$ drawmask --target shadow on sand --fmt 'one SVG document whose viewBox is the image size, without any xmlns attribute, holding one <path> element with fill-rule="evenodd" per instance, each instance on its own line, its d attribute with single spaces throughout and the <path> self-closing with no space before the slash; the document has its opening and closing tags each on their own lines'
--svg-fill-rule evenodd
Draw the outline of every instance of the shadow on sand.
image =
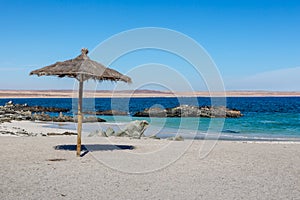
<svg viewBox="0 0 300 200">
<path fill-rule="evenodd" d="M 105 151 L 122 150 L 133 150 L 134 148 L 134 146 L 128 145 L 119 145 L 101 144 L 89 144 L 85 145 L 82 145 L 81 148 L 83 152 L 82 152 L 80 156 L 82 157 L 88 153 L 88 152 L 99 151 Z M 57 150 L 76 151 L 76 145 L 71 145 L 65 144 L 67 145 L 60 145 L 54 146 L 54 149 Z"/>
</svg>

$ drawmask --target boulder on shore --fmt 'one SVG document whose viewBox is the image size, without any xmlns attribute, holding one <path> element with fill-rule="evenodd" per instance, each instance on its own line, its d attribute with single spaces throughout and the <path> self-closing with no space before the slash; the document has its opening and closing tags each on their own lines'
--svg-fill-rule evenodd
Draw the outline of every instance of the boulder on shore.
<svg viewBox="0 0 300 200">
<path fill-rule="evenodd" d="M 101 130 L 99 130 L 95 132 L 90 134 L 89 136 L 94 136 L 96 135 L 106 137 L 114 136 L 121 137 L 128 137 L 132 138 L 139 139 L 143 136 L 144 136 L 144 132 L 148 126 L 150 124 L 145 120 L 135 120 L 126 125 L 125 128 L 118 132 L 115 132 L 115 130 L 113 128 L 109 127 L 105 130 L 107 131 Z M 100 133 L 102 134 L 99 134 Z"/>
<path fill-rule="evenodd" d="M 150 124 L 145 120 L 136 120 L 131 122 L 127 125 L 126 125 L 125 129 L 117 133 L 116 132 L 116 136 L 125 136 L 133 138 L 140 139 L 143 135 L 144 137 L 144 132 L 148 126 Z"/>
</svg>

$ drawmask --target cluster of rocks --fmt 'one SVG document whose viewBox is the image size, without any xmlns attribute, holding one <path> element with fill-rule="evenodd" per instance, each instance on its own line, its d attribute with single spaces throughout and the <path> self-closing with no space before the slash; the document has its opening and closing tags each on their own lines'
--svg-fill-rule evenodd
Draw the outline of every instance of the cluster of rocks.
<svg viewBox="0 0 300 200">
<path fill-rule="evenodd" d="M 201 107 L 185 105 L 182 105 L 177 107 L 164 109 L 156 107 L 146 109 L 142 111 L 138 112 L 133 115 L 135 117 L 195 117 L 216 118 L 237 118 L 243 116 L 241 112 L 239 110 L 233 109 L 229 109 L 223 106 L 216 107 L 212 106 L 205 106 Z"/>
<path fill-rule="evenodd" d="M 55 117 L 51 117 L 51 116 L 43 112 L 40 114 L 34 113 L 31 120 L 45 121 L 62 122 L 77 122 L 77 116 L 74 117 L 66 115 L 63 115 L 61 111 L 59 115 L 60 116 Z M 91 117 L 84 117 L 83 119 L 83 123 L 101 122 L 106 122 L 106 120 L 99 118 L 89 116 Z"/>
<path fill-rule="evenodd" d="M 52 112 L 56 113 L 63 112 L 68 112 L 71 110 L 69 109 L 64 108 L 50 107 L 34 106 L 29 106 L 26 104 L 21 105 L 19 104 L 13 104 L 11 101 L 9 102 L 5 105 L 11 107 L 16 111 L 22 111 L 39 112 Z"/>
<path fill-rule="evenodd" d="M 3 106 L 0 106 L 0 123 L 5 122 L 9 122 L 13 120 L 21 121 L 22 120 L 27 120 L 36 121 L 34 120 L 43 121 L 64 122 L 77 122 L 77 117 L 67 116 L 69 115 L 63 115 L 62 111 L 63 112 L 68 112 L 69 110 L 70 109 L 60 108 L 51 107 L 33 106 L 29 106 L 26 104 L 15 104 L 11 101 L 10 101 Z M 93 117 L 85 117 L 82 122 L 105 122 L 105 120 L 99 118 Z M 44 113 L 46 112 L 59 113 L 59 116 L 55 117 L 51 117 L 50 115 Z"/>
<path fill-rule="evenodd" d="M 193 117 L 216 118 L 237 118 L 243 116 L 243 114 L 238 110 L 234 109 L 230 109 L 226 107 L 222 106 L 201 106 L 201 107 L 186 105 L 182 105 L 172 108 L 167 108 L 165 109 L 157 107 L 148 108 L 142 111 L 133 114 L 134 117 Z M 126 116 L 129 114 L 126 112 L 114 110 L 108 110 L 104 111 L 89 112 L 86 114 L 102 115 L 106 115 L 110 116 L 112 115 L 119 116 Z"/>
<path fill-rule="evenodd" d="M 102 130 L 98 130 L 89 134 L 89 137 L 97 136 L 104 137 L 108 137 L 112 136 L 119 137 L 127 137 L 136 139 L 140 139 L 141 137 L 145 137 L 144 133 L 147 128 L 148 128 L 149 124 L 146 120 L 135 120 L 126 125 L 126 127 L 122 130 L 117 132 L 113 129 L 110 127 L 107 128 L 106 131 Z M 183 141 L 184 139 L 183 137 L 179 135 L 180 136 L 175 136 L 166 138 L 167 140 L 178 141 Z M 145 138 L 156 139 L 162 139 L 153 134 L 152 136 L 147 137 Z"/>
<path fill-rule="evenodd" d="M 28 107 L 27 104 L 21 105 L 14 105 L 11 100 L 9 102 L 4 105 L 5 106 L 0 106 L 0 123 L 3 122 L 9 122 L 12 120 L 31 120 L 32 118 L 32 112 L 28 110 L 22 110 L 21 107 Z"/>
<path fill-rule="evenodd" d="M 139 139 L 142 137 L 144 137 L 144 133 L 147 128 L 149 125 L 149 123 L 145 120 L 135 120 L 126 125 L 124 129 L 118 132 L 115 132 L 112 128 L 108 127 L 105 132 L 104 130 L 94 132 L 89 135 L 90 137 L 93 136 L 101 136 L 108 137 L 112 136 L 121 137 L 128 137 L 132 138 Z"/>
</svg>

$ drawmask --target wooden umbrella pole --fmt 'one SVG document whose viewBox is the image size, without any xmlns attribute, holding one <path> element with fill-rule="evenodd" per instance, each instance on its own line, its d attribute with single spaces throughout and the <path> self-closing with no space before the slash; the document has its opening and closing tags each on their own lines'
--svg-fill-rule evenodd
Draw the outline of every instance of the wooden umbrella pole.
<svg viewBox="0 0 300 200">
<path fill-rule="evenodd" d="M 77 156 L 80 156 L 81 150 L 81 141 L 82 125 L 82 121 L 83 117 L 82 110 L 82 105 L 83 89 L 83 81 L 81 76 L 79 83 L 79 91 L 78 108 L 78 115 L 77 119 L 78 118 L 77 139 Z"/>
</svg>

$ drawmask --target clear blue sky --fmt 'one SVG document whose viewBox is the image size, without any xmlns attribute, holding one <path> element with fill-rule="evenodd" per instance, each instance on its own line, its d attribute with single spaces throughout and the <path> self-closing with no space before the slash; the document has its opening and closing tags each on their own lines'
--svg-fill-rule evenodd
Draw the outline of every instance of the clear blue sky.
<svg viewBox="0 0 300 200">
<path fill-rule="evenodd" d="M 0 89 L 68 89 L 73 86 L 73 80 L 59 80 L 55 78 L 40 78 L 27 76 L 30 71 L 60 60 L 64 60 L 77 56 L 82 47 L 93 49 L 102 41 L 115 34 L 130 29 L 144 27 L 160 27 L 172 29 L 183 33 L 194 39 L 205 48 L 217 65 L 224 80 L 227 89 L 232 90 L 300 90 L 299 78 L 300 74 L 300 1 L 296 0 L 200 0 L 190 1 L 180 0 L 167 1 L 163 0 L 139 1 L 71 1 L 67 0 L 31 1 L 0 1 L 0 56 Z M 120 72 L 127 72 L 128 68 L 117 67 Z M 191 78 L 193 84 L 197 90 L 197 81 Z"/>
</svg>

